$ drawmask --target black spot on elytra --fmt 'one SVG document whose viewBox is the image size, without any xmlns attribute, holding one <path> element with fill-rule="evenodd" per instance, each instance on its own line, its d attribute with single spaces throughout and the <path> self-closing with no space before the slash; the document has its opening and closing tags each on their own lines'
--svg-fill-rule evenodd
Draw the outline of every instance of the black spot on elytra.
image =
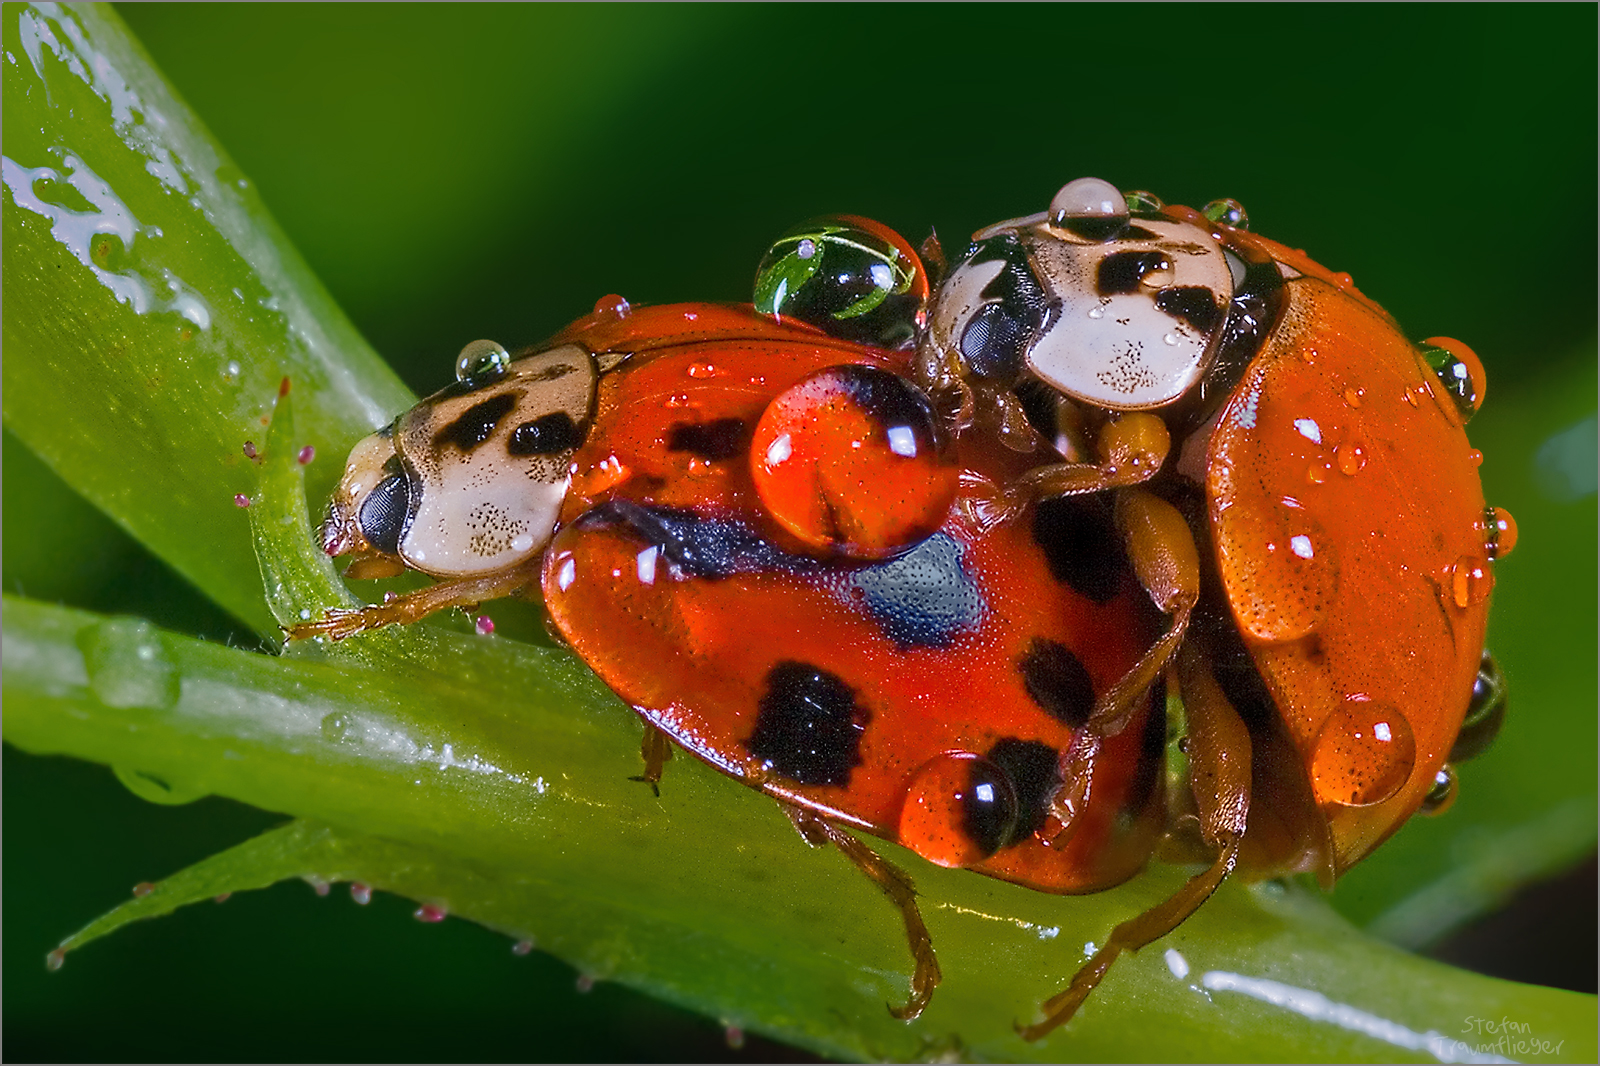
<svg viewBox="0 0 1600 1066">
<path fill-rule="evenodd" d="M 859 742 L 871 715 L 857 704 L 854 691 L 834 674 L 803 662 L 785 661 L 775 665 L 766 677 L 766 691 L 759 701 L 757 723 L 745 746 L 754 756 L 768 763 L 775 772 L 801 784 L 847 786 L 854 766 L 860 765 Z"/>
<path fill-rule="evenodd" d="M 636 537 L 659 549 L 664 560 L 683 576 L 715 579 L 739 574 L 772 571 L 807 573 L 819 569 L 822 563 L 809 557 L 790 554 L 770 544 L 758 532 L 737 521 L 673 508 L 646 506 L 623 500 L 610 500 L 591 509 L 573 523 L 581 530 L 626 525 Z"/>
<path fill-rule="evenodd" d="M 1025 741 L 1018 738 L 1007 737 L 1000 740 L 986 753 L 986 757 L 1008 775 L 1017 799 L 1019 813 L 1014 827 L 1001 846 L 1008 846 L 1026 839 L 1042 826 L 1052 801 L 1062 784 L 1058 751 L 1037 740 Z"/>
<path fill-rule="evenodd" d="M 567 411 L 557 411 L 519 425 L 513 430 L 507 447 L 508 453 L 514 456 L 538 456 L 553 455 L 577 447 L 582 438 L 582 433 Z"/>
<path fill-rule="evenodd" d="M 1223 309 L 1219 307 L 1215 293 L 1205 286 L 1173 286 L 1159 291 L 1154 299 L 1158 309 L 1189 324 L 1195 328 L 1208 333 L 1223 320 Z"/>
<path fill-rule="evenodd" d="M 731 417 L 704 422 L 674 425 L 669 432 L 667 446 L 669 451 L 690 453 L 707 460 L 723 460 L 735 457 L 745 451 L 750 441 L 750 429 L 745 420 Z"/>
<path fill-rule="evenodd" d="M 1027 693 L 1040 707 L 1057 720 L 1075 729 L 1082 729 L 1095 704 L 1095 694 L 1089 673 L 1080 660 L 1070 649 L 1060 643 L 1043 638 L 1035 638 L 1018 664 Z"/>
<path fill-rule="evenodd" d="M 1098 293 L 1103 296 L 1131 293 L 1139 290 L 1141 279 L 1147 274 L 1170 267 L 1170 259 L 1163 253 L 1155 251 L 1128 251 L 1110 254 L 1101 259 L 1097 269 L 1096 284 Z"/>
<path fill-rule="evenodd" d="M 1121 536 L 1115 528 L 1108 492 L 1085 495 L 1053 498 L 1040 502 L 1035 509 L 1032 535 L 1043 552 L 1053 576 L 1097 603 L 1107 602 L 1117 594 L 1128 565 Z"/>
<path fill-rule="evenodd" d="M 1150 709 L 1144 723 L 1138 762 L 1123 805 L 1124 810 L 1134 816 L 1142 812 L 1152 796 L 1164 765 L 1167 737 L 1166 698 L 1165 677 L 1160 677 L 1152 686 L 1148 696 Z"/>
<path fill-rule="evenodd" d="M 857 570 L 848 576 L 848 586 L 863 593 L 865 606 L 889 638 L 902 649 L 914 647 L 940 648 L 949 646 L 959 634 L 976 629 L 984 616 L 985 604 L 982 592 L 963 567 L 961 545 L 943 532 L 933 534 L 910 551 L 891 560 Z"/>
<path fill-rule="evenodd" d="M 469 452 L 487 440 L 500 420 L 513 409 L 521 395 L 507 392 L 493 396 L 473 406 L 436 434 L 434 438 L 435 447 L 451 444 L 463 452 Z"/>
<path fill-rule="evenodd" d="M 1016 822 L 1012 782 L 1007 775 L 985 760 L 970 760 L 967 780 L 962 792 L 962 830 L 987 859 L 1011 840 Z"/>
</svg>

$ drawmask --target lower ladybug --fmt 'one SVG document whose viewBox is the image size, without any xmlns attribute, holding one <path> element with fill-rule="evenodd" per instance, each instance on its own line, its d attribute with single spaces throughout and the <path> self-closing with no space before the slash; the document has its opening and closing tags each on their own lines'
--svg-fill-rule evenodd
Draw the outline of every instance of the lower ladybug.
<svg viewBox="0 0 1600 1066">
<path fill-rule="evenodd" d="M 646 780 L 658 780 L 671 741 L 781 801 L 808 840 L 835 843 L 901 907 L 918 969 L 902 1018 L 919 1013 L 940 977 L 909 879 L 840 828 L 851 826 L 906 844 L 925 858 L 1056 892 L 1092 892 L 1130 877 L 1152 854 L 1209 865 L 1171 900 L 1121 925 L 1025 1035 L 1036 1038 L 1068 1019 L 1118 956 L 1174 929 L 1233 870 L 1255 878 L 1312 870 L 1329 883 L 1420 807 L 1442 809 L 1454 792 L 1447 756 L 1466 758 L 1498 729 L 1504 690 L 1481 646 L 1491 559 L 1515 542 L 1509 515 L 1484 509 L 1460 426 L 1482 397 L 1481 367 L 1456 341 L 1411 347 L 1375 305 L 1302 255 L 1250 235 L 1231 201 L 1198 214 L 1094 182 L 1073 182 L 1046 214 L 985 229 L 933 293 L 907 242 L 878 224 L 847 216 L 807 223 L 778 241 L 757 275 L 757 312 L 708 304 L 636 310 L 612 300 L 525 359 L 463 354 L 462 380 L 357 447 L 324 526 L 324 546 L 377 570 L 413 567 L 446 580 L 393 602 L 295 627 L 291 636 L 340 635 L 542 585 L 553 622 L 582 657 L 646 719 Z M 515 533 L 480 511 L 473 531 L 417 515 L 474 515 L 470 494 L 444 495 L 469 465 L 497 489 L 524 483 L 531 500 Z M 510 444 L 549 417 L 567 466 L 530 473 Z M 1169 808 L 1162 782 L 1169 729 L 1184 734 L 1190 789 Z M 1436 483 L 1399 477 L 1395 464 L 1420 452 L 1440 471 Z M 1068 312 L 1122 333 L 1073 342 Z M 440 558 L 472 558 L 477 570 L 432 568 Z M 1182 715 L 1168 723 L 1166 688 L 1182 697 Z"/>
</svg>

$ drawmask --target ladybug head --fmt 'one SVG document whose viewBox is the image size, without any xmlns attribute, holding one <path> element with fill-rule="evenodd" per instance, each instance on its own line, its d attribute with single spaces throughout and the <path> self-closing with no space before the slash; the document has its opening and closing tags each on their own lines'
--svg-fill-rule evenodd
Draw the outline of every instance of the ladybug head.
<svg viewBox="0 0 1600 1066">
<path fill-rule="evenodd" d="M 1124 194 L 1100 179 L 1082 178 L 1062 187 L 1046 212 L 999 223 L 979 231 L 936 295 L 927 342 L 975 376 L 1007 389 L 1030 376 L 1075 399 L 1113 410 L 1144 410 L 1173 403 L 1201 380 L 1247 265 L 1217 240 L 1214 228 L 1187 218 L 1182 210 L 1166 213 L 1149 193 Z"/>
</svg>

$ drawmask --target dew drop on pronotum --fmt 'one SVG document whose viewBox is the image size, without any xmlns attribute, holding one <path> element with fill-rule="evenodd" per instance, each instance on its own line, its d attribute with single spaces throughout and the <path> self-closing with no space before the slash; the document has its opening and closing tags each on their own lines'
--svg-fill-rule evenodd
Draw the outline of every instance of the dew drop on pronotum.
<svg viewBox="0 0 1600 1066">
<path fill-rule="evenodd" d="M 488 381 L 504 375 L 511 363 L 511 357 L 503 346 L 492 340 L 481 339 L 469 343 L 461 351 L 456 361 L 455 372 L 458 381 Z"/>
<path fill-rule="evenodd" d="M 1349 697 L 1331 713 L 1316 737 L 1311 754 L 1311 779 L 1318 802 L 1363 807 L 1381 802 L 1398 793 L 1409 778 L 1416 763 L 1415 740 L 1411 726 L 1399 710 L 1385 703 Z"/>
</svg>

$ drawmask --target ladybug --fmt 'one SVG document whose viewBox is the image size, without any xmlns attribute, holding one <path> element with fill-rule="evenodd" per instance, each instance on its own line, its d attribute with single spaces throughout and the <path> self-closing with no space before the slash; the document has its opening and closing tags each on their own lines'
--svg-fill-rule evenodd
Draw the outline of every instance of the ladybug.
<svg viewBox="0 0 1600 1066">
<path fill-rule="evenodd" d="M 1056 892 L 1094 892 L 1132 876 L 1152 854 L 1210 865 L 1171 900 L 1122 925 L 1025 1035 L 1035 1039 L 1070 1017 L 1117 956 L 1170 932 L 1234 869 L 1254 878 L 1310 870 L 1330 881 L 1422 806 L 1445 807 L 1455 786 L 1447 763 L 1485 745 L 1504 712 L 1503 686 L 1481 647 L 1490 558 L 1511 548 L 1516 529 L 1452 463 L 1464 419 L 1482 398 L 1482 372 L 1465 346 L 1441 341 L 1418 353 L 1371 302 L 1301 255 L 1249 235 L 1235 204 L 1196 213 L 1091 181 L 1069 184 L 1046 214 L 989 227 L 932 291 L 916 252 L 886 227 L 852 216 L 814 220 L 779 238 L 758 271 L 755 310 L 707 304 L 635 309 L 614 298 L 521 360 L 483 345 L 463 353 L 456 382 L 356 448 L 323 527 L 324 548 L 370 573 L 419 568 L 442 582 L 398 600 L 295 627 L 291 636 L 342 635 L 541 585 L 552 622 L 579 655 L 646 720 L 644 780 L 658 781 L 672 741 L 781 802 L 808 841 L 837 845 L 901 907 L 917 968 L 903 1018 L 925 1007 L 940 975 L 908 878 L 840 827 L 898 840 L 925 858 Z M 1368 544 L 1331 510 L 1360 473 L 1391 468 L 1401 444 L 1421 446 L 1454 476 L 1432 496 L 1387 485 Z M 1436 640 L 1428 655 L 1361 647 L 1340 615 L 1375 572 L 1397 586 L 1377 642 L 1397 632 Z M 1475 492 L 1478 569 L 1444 568 L 1385 538 L 1421 538 L 1436 554 L 1466 543 L 1443 524 Z M 531 464 L 512 444 L 544 419 L 564 466 Z M 1189 789 L 1165 791 L 1169 729 L 1181 735 Z M 1300 441 L 1313 420 L 1331 454 L 1310 454 L 1276 425 L 1287 402 Z M 1077 346 L 1063 322 L 1070 310 L 1109 328 Z M 1395 382 L 1403 393 L 1341 415 L 1321 393 L 1332 381 L 1349 411 Z M 1393 400 L 1422 415 L 1390 425 Z M 1168 683 L 1183 703 L 1169 724 Z"/>
</svg>

